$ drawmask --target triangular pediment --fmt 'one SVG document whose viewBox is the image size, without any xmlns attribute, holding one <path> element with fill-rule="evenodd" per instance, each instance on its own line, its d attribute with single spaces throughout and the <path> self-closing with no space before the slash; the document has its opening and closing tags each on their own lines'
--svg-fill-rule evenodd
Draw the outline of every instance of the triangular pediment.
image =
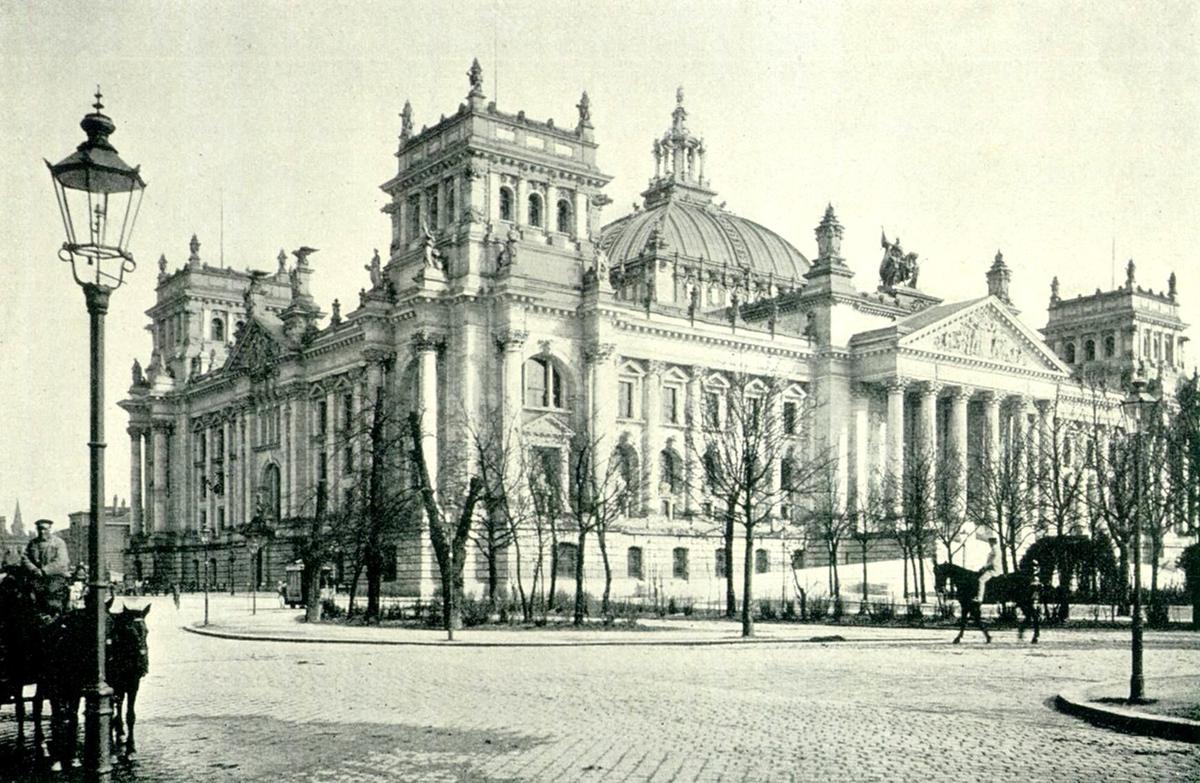
<svg viewBox="0 0 1200 783">
<path fill-rule="evenodd" d="M 912 350 L 993 363 L 1030 370 L 1069 374 L 1069 370 L 1038 335 L 1015 318 L 999 300 L 990 296 L 974 304 L 951 313 L 940 319 L 925 324 L 898 339 L 897 346 Z"/>
<path fill-rule="evenodd" d="M 567 425 L 565 414 L 543 413 L 526 422 L 523 428 L 523 435 L 531 442 L 550 442 L 556 444 L 569 440 L 574 436 L 574 431 Z"/>
<path fill-rule="evenodd" d="M 284 353 L 285 347 L 277 336 L 256 319 L 252 319 L 246 325 L 241 335 L 230 352 L 222 369 L 226 372 L 248 374 L 254 377 L 270 372 L 279 358 Z"/>
</svg>

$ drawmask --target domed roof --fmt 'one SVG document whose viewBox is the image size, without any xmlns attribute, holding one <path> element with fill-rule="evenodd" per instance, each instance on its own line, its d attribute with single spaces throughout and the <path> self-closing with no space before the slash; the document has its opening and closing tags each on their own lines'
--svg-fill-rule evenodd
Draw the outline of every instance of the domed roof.
<svg viewBox="0 0 1200 783">
<path fill-rule="evenodd" d="M 713 193 L 704 174 L 705 145 L 702 139 L 692 134 L 687 127 L 687 112 L 683 105 L 683 90 L 678 88 L 671 126 L 661 138 L 654 141 L 655 174 L 643 195 L 645 208 L 610 223 L 601 230 L 600 246 L 607 255 L 611 266 L 617 267 L 651 253 L 662 257 L 676 254 L 691 261 L 703 260 L 706 265 L 725 266 L 788 279 L 802 277 L 809 269 L 810 263 L 802 253 L 777 234 L 754 222 L 737 216 L 712 203 Z"/>
<path fill-rule="evenodd" d="M 634 212 L 602 228 L 600 244 L 613 268 L 642 256 L 648 245 L 657 242 L 661 255 L 678 255 L 692 260 L 703 259 L 706 264 L 750 269 L 761 274 L 772 273 L 781 279 L 800 278 L 809 270 L 810 263 L 802 253 L 777 234 L 754 222 L 737 216 L 710 203 L 705 204 L 679 198 L 668 198 L 651 207 Z"/>
</svg>

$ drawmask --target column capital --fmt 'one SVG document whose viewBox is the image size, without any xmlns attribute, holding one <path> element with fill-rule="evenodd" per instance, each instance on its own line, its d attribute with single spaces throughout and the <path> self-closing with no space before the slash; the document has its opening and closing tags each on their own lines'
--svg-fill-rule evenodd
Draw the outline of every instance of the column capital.
<svg viewBox="0 0 1200 783">
<path fill-rule="evenodd" d="M 882 385 L 889 394 L 902 393 L 912 384 L 910 380 L 900 377 L 896 377 L 885 380 Z"/>
<path fill-rule="evenodd" d="M 966 385 L 958 385 L 949 387 L 948 397 L 955 402 L 961 402 L 969 400 L 975 392 L 974 388 Z"/>
<path fill-rule="evenodd" d="M 369 364 L 391 364 L 396 359 L 396 352 L 377 347 L 367 347 L 362 352 L 363 358 Z"/>
<path fill-rule="evenodd" d="M 947 384 L 939 381 L 923 381 L 918 384 L 917 391 L 924 397 L 932 396 L 936 397 Z"/>
<path fill-rule="evenodd" d="M 667 363 L 659 360 L 650 360 L 647 364 L 647 375 L 660 376 L 666 371 Z"/>
<path fill-rule="evenodd" d="M 493 336 L 495 342 L 499 350 L 509 352 L 519 351 L 523 346 L 528 336 L 528 331 L 511 328 L 504 328 L 496 331 Z"/>
<path fill-rule="evenodd" d="M 418 330 L 412 334 L 412 343 L 414 351 L 419 353 L 440 351 L 443 347 L 445 343 L 445 339 L 443 335 L 429 330 Z"/>
<path fill-rule="evenodd" d="M 606 361 L 614 355 L 616 348 L 615 343 L 599 343 L 585 347 L 584 356 L 586 362 L 590 364 L 601 363 Z"/>
<path fill-rule="evenodd" d="M 141 425 L 131 425 L 127 427 L 127 432 L 131 438 L 140 438 L 146 436 L 149 432 L 149 428 Z"/>
<path fill-rule="evenodd" d="M 1049 412 L 1053 404 L 1053 400 L 1043 399 L 1038 399 L 1033 401 L 1033 404 L 1036 408 L 1040 416 L 1046 416 Z"/>
</svg>

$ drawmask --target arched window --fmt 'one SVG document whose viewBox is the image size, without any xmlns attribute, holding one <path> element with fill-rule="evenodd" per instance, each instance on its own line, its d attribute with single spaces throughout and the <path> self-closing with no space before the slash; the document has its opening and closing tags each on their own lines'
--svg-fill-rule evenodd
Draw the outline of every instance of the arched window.
<svg viewBox="0 0 1200 783">
<path fill-rule="evenodd" d="M 1094 361 L 1096 358 L 1096 346 L 1094 340 L 1087 340 L 1085 343 L 1085 361 Z"/>
<path fill-rule="evenodd" d="M 641 547 L 629 547 L 627 551 L 627 577 L 640 580 L 644 578 L 643 561 L 643 552 Z"/>
<path fill-rule="evenodd" d="M 767 549 L 760 548 L 755 551 L 755 571 L 760 574 L 769 572 L 769 555 Z"/>
<path fill-rule="evenodd" d="M 703 463 L 705 474 L 706 483 L 710 491 L 715 491 L 719 490 L 723 477 L 719 459 L 716 452 L 715 447 L 710 445 L 703 456 Z"/>
<path fill-rule="evenodd" d="M 543 206 L 542 195 L 535 193 L 531 193 L 528 198 L 528 224 L 535 227 L 543 227 Z"/>
<path fill-rule="evenodd" d="M 571 233 L 572 227 L 571 221 L 572 213 L 570 203 L 565 199 L 560 199 L 557 203 L 557 208 L 556 227 L 558 232 L 563 233 Z"/>
<path fill-rule="evenodd" d="M 212 318 L 211 327 L 211 339 L 215 341 L 225 342 L 225 324 L 222 318 L 218 317 Z"/>
<path fill-rule="evenodd" d="M 1106 359 L 1114 357 L 1116 352 L 1115 345 L 1115 339 L 1113 335 L 1107 335 L 1104 340 L 1104 350 Z"/>
<path fill-rule="evenodd" d="M 672 574 L 675 579 L 689 580 L 689 569 L 688 556 L 689 552 L 688 548 L 678 547 L 673 550 L 673 567 Z"/>
<path fill-rule="evenodd" d="M 632 514 L 637 507 L 639 464 L 637 450 L 628 442 L 626 434 L 614 450 L 614 457 L 617 461 L 620 490 L 618 497 L 618 505 L 626 515 Z"/>
<path fill-rule="evenodd" d="M 796 466 L 795 458 L 790 453 L 781 460 L 780 471 L 780 488 L 784 493 L 791 493 L 794 489 Z"/>
<path fill-rule="evenodd" d="M 501 220 L 512 222 L 514 217 L 513 212 L 513 192 L 508 186 L 502 186 L 499 191 L 499 215 Z"/>
<path fill-rule="evenodd" d="M 803 570 L 806 566 L 806 560 L 805 551 L 801 549 L 797 549 L 792 551 L 791 560 L 791 568 L 794 570 Z"/>
<path fill-rule="evenodd" d="M 660 465 L 661 483 L 667 487 L 671 495 L 678 495 L 683 489 L 683 461 L 679 454 L 669 447 L 662 450 L 660 457 Z"/>
<path fill-rule="evenodd" d="M 725 578 L 729 572 L 729 565 L 726 550 L 724 547 L 715 549 L 715 576 L 718 578 Z"/>
<path fill-rule="evenodd" d="M 524 364 L 525 386 L 525 406 L 532 407 L 562 409 L 564 398 L 561 373 L 550 359 L 545 357 L 533 357 Z"/>
<path fill-rule="evenodd" d="M 1067 343 L 1065 347 L 1065 362 L 1068 364 L 1074 364 L 1076 361 L 1076 352 L 1074 343 Z"/>
</svg>

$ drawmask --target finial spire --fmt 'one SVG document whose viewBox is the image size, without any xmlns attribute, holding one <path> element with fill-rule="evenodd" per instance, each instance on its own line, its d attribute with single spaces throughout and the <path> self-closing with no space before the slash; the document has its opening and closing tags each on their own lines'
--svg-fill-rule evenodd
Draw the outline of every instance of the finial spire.
<svg viewBox="0 0 1200 783">
<path fill-rule="evenodd" d="M 101 89 L 98 84 L 94 96 L 96 100 L 93 106 L 98 114 L 104 107 L 102 103 L 102 94 Z"/>
</svg>

